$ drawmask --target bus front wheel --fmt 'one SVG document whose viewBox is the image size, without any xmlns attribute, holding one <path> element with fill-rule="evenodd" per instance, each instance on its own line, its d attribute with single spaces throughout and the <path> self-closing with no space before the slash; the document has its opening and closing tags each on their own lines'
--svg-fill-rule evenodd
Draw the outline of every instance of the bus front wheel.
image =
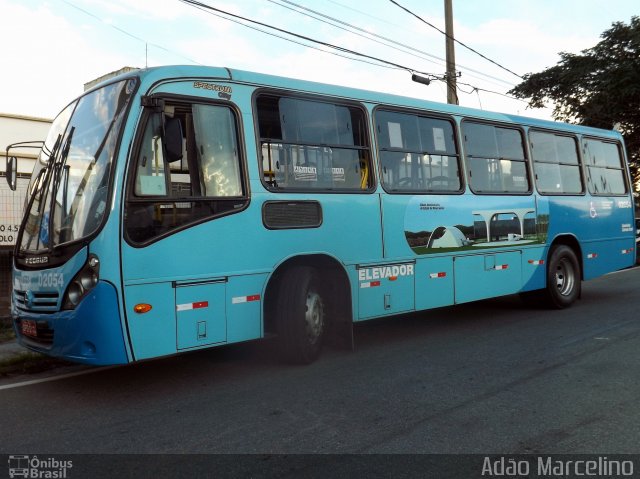
<svg viewBox="0 0 640 479">
<path fill-rule="evenodd" d="M 562 309 L 568 307 L 579 298 L 581 289 L 581 278 L 579 261 L 573 249 L 565 245 L 560 245 L 553 248 L 550 253 L 548 262 L 546 295 L 550 306 L 558 309 Z"/>
<path fill-rule="evenodd" d="M 288 362 L 299 364 L 308 364 L 312 362 L 318 357 L 321 350 L 326 327 L 326 301 L 317 272 L 314 268 L 297 266 L 290 269 L 284 273 L 278 288 L 277 311 L 277 328 L 281 355 Z"/>
</svg>

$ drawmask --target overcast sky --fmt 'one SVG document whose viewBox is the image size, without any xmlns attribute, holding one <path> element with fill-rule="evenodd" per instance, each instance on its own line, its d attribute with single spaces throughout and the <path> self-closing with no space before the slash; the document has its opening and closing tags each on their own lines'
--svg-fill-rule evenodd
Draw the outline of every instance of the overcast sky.
<svg viewBox="0 0 640 479">
<path fill-rule="evenodd" d="M 0 112 L 51 118 L 72 99 L 82 93 L 84 83 L 125 66 L 138 67 L 172 64 L 203 64 L 229 67 L 390 92 L 446 102 L 446 87 L 438 80 L 427 86 L 413 83 L 409 71 L 377 65 L 370 59 L 354 60 L 352 56 L 260 26 L 261 32 L 231 21 L 223 13 L 213 15 L 176 0 L 0 0 L 2 27 L 0 91 Z M 549 111 L 528 110 L 525 103 L 483 90 L 505 93 L 520 81 L 518 75 L 556 65 L 560 51 L 577 53 L 598 43 L 600 34 L 618 20 L 626 23 L 640 11 L 635 0 L 553 0 L 453 0 L 455 38 L 505 68 L 501 68 L 458 44 L 456 48 L 457 68 L 461 71 L 459 96 L 461 105 L 511 113 L 548 118 Z M 437 76 L 444 75 L 445 36 L 387 0 L 201 0 L 207 4 L 227 12 Z M 444 0 L 395 0 L 437 28 L 444 30 Z M 273 35 L 296 40 L 296 44 Z"/>
</svg>

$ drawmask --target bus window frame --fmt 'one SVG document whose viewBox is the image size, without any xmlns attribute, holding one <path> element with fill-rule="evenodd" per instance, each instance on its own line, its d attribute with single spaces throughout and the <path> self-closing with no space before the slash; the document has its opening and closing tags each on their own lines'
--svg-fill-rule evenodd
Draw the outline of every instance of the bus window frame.
<svg viewBox="0 0 640 479">
<path fill-rule="evenodd" d="M 532 166 L 532 161 L 528 141 L 528 137 L 525 124 L 517 123 L 509 123 L 472 117 L 464 117 L 460 119 L 459 132 L 460 140 L 463 150 L 463 161 L 465 165 L 466 178 L 469 189 L 474 195 L 483 196 L 529 196 L 534 194 L 535 189 Z M 523 162 L 525 165 L 525 170 L 527 174 L 528 190 L 521 192 L 508 191 L 504 192 L 496 191 L 477 191 L 473 189 L 471 179 L 471 171 L 466 143 L 464 137 L 464 122 L 469 122 L 487 125 L 495 127 L 509 129 L 518 131 L 520 134 L 524 156 L 523 160 L 508 158 L 496 158 L 496 160 L 503 160 L 515 162 Z M 473 158 L 485 158 L 483 157 L 470 157 Z"/>
<path fill-rule="evenodd" d="M 593 135 L 586 134 L 581 136 L 580 153 L 583 157 L 584 171 L 586 185 L 586 189 L 592 197 L 608 197 L 608 196 L 623 197 L 628 196 L 632 190 L 632 180 L 630 176 L 628 160 L 626 154 L 625 148 L 622 147 L 622 143 L 619 139 L 600 137 Z M 584 148 L 586 140 L 593 140 L 616 145 L 618 152 L 618 158 L 621 162 L 620 168 L 613 168 L 603 167 L 606 169 L 610 169 L 620 171 L 623 173 L 623 179 L 625 187 L 625 192 L 621 193 L 601 193 L 593 192 L 590 185 L 592 184 L 589 180 L 590 174 L 589 167 L 592 165 L 588 165 L 584 158 Z"/>
<path fill-rule="evenodd" d="M 585 164 L 581 146 L 582 136 L 577 134 L 560 130 L 555 130 L 536 127 L 529 127 L 527 131 L 527 149 L 529 150 L 530 158 L 531 173 L 536 193 L 542 196 L 586 196 L 587 192 L 586 175 Z M 533 157 L 533 152 L 531 148 L 531 133 L 544 133 L 551 134 L 555 136 L 560 136 L 573 138 L 577 148 L 578 168 L 579 168 L 582 191 L 578 193 L 559 193 L 541 192 L 538 186 L 535 169 L 535 161 Z"/>
<path fill-rule="evenodd" d="M 180 103 L 191 106 L 195 104 L 226 107 L 230 109 L 233 115 L 236 129 L 236 143 L 238 150 L 239 171 L 241 178 L 240 183 L 244 193 L 241 197 L 210 197 L 202 196 L 180 199 L 180 201 L 170 201 L 170 197 L 166 195 L 157 195 L 140 197 L 135 195 L 136 168 L 147 125 L 152 115 L 159 112 L 152 107 L 141 107 L 140 112 L 140 117 L 136 125 L 132 146 L 127 158 L 125 187 L 123 194 L 122 210 L 123 214 L 122 226 L 124 239 L 129 246 L 136 248 L 143 248 L 155 243 L 172 235 L 206 222 L 245 211 L 251 204 L 251 195 L 249 175 L 247 165 L 247 153 L 245 145 L 245 133 L 242 118 L 242 111 L 235 103 L 212 98 L 190 95 L 183 95 L 172 93 L 159 92 L 148 95 L 149 99 L 159 99 L 170 105 Z M 234 201 L 243 202 L 242 207 L 236 208 L 217 214 L 206 216 L 185 223 L 168 231 L 141 242 L 135 241 L 129 237 L 126 225 L 127 208 L 129 204 L 148 205 L 166 205 L 179 202 L 212 202 L 215 201 Z"/>
<path fill-rule="evenodd" d="M 373 194 L 377 189 L 378 182 L 375 172 L 376 168 L 373 145 L 370 130 L 371 119 L 365 106 L 362 102 L 352 99 L 348 99 L 329 95 L 292 91 L 271 87 L 258 88 L 253 92 L 251 100 L 256 149 L 259 178 L 262 185 L 267 191 L 278 194 L 299 193 L 312 195 L 317 194 Z M 368 152 L 370 186 L 366 189 L 341 189 L 319 188 L 274 188 L 265 181 L 262 156 L 262 139 L 259 128 L 257 103 L 260 96 L 275 96 L 279 98 L 288 98 L 320 102 L 333 105 L 358 108 L 363 114 L 364 130 L 364 141 L 366 148 L 356 147 L 352 149 Z M 307 145 L 303 143 L 296 143 L 302 145 Z"/>
<path fill-rule="evenodd" d="M 460 130 L 458 124 L 453 116 L 433 111 L 414 108 L 406 108 L 384 104 L 376 104 L 372 111 L 372 125 L 375 143 L 375 150 L 377 158 L 377 170 L 380 180 L 379 182 L 385 192 L 390 195 L 461 195 L 465 193 L 467 184 L 468 185 L 460 139 Z M 379 109 L 387 112 L 405 114 L 432 119 L 447 121 L 453 126 L 454 144 L 456 148 L 456 157 L 458 164 L 458 170 L 460 185 L 459 190 L 392 190 L 387 188 L 383 179 L 381 152 L 379 146 L 379 142 L 376 119 L 376 114 Z M 398 149 L 399 153 L 406 150 Z M 450 155 L 440 155 L 450 157 Z"/>
</svg>

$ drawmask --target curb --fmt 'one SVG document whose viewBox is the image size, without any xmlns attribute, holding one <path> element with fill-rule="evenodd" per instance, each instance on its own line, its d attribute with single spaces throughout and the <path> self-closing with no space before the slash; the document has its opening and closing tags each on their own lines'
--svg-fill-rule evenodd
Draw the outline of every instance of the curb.
<svg viewBox="0 0 640 479">
<path fill-rule="evenodd" d="M 29 351 L 27 348 L 25 348 L 17 343 L 17 340 L 14 339 L 1 343 L 0 344 L 0 360 L 14 356 L 16 356 Z"/>
</svg>

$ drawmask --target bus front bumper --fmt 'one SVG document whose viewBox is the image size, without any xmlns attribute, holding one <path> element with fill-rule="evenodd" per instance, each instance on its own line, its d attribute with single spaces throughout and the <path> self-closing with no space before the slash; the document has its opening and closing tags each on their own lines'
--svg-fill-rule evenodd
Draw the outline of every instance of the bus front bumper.
<svg viewBox="0 0 640 479">
<path fill-rule="evenodd" d="M 121 322 L 116 290 L 110 283 L 100 281 L 73 311 L 60 311 L 50 314 L 38 313 L 21 310 L 12 305 L 12 314 L 16 336 L 19 344 L 31 350 L 50 356 L 74 362 L 93 365 L 102 365 L 125 364 L 129 362 Z"/>
</svg>

